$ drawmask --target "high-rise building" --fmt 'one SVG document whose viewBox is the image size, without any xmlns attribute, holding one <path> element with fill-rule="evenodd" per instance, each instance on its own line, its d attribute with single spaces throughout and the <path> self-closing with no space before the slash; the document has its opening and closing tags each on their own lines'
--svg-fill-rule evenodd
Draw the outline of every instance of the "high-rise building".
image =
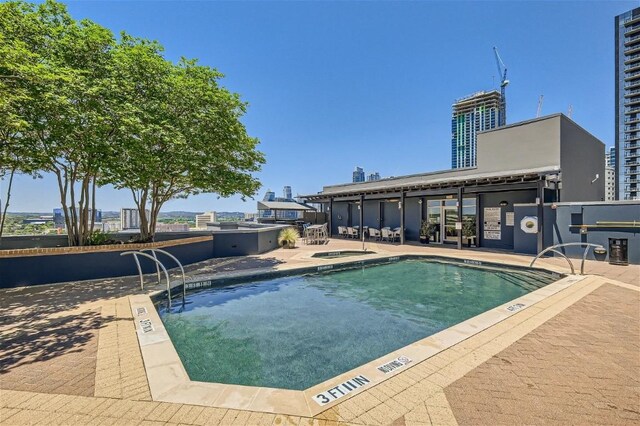
<svg viewBox="0 0 640 426">
<path fill-rule="evenodd" d="M 477 133 L 498 127 L 501 119 L 500 109 L 501 105 L 501 93 L 495 90 L 488 92 L 482 91 L 466 97 L 456 100 L 452 107 L 453 111 L 452 118 L 451 164 L 453 169 L 471 167 L 476 167 L 476 149 Z"/>
<path fill-rule="evenodd" d="M 616 124 L 615 129 L 615 159 L 616 191 L 617 199 L 624 200 L 633 200 L 640 199 L 640 184 L 638 180 L 640 172 L 640 7 L 624 13 L 615 17 L 615 90 L 616 94 L 615 115 Z"/>
<path fill-rule="evenodd" d="M 283 197 L 287 200 L 292 200 L 292 190 L 291 186 L 284 186 L 283 193 Z"/>
<path fill-rule="evenodd" d="M 366 180 L 369 181 L 376 181 L 381 179 L 380 174 L 377 172 L 373 172 L 368 175 Z"/>
<path fill-rule="evenodd" d="M 276 199 L 275 192 L 268 189 L 266 192 L 264 198 L 263 196 L 263 201 L 275 201 Z"/>
<path fill-rule="evenodd" d="M 616 195 L 615 188 L 615 171 L 614 167 L 607 165 L 605 167 L 605 201 L 613 201 L 617 198 L 614 196 Z"/>
<path fill-rule="evenodd" d="M 217 222 L 217 216 L 216 212 L 212 211 L 208 212 L 204 212 L 206 213 L 196 215 L 196 228 L 201 229 L 206 229 L 207 227 L 207 223 L 210 223 Z"/>
<path fill-rule="evenodd" d="M 359 182 L 364 182 L 365 180 L 365 174 L 363 168 L 359 167 L 355 167 L 353 174 L 352 182 L 356 183 Z"/>
<path fill-rule="evenodd" d="M 614 147 L 610 147 L 608 151 L 605 151 L 605 166 L 614 167 L 615 167 L 616 152 L 616 148 Z"/>
</svg>

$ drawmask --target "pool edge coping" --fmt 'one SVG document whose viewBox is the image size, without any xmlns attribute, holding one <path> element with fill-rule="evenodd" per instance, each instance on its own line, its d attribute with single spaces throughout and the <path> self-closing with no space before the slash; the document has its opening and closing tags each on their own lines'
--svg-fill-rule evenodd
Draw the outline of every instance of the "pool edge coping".
<svg viewBox="0 0 640 426">
<path fill-rule="evenodd" d="M 139 344 L 153 401 L 185 403 L 212 407 L 265 412 L 309 417 L 314 416 L 405 371 L 524 310 L 532 308 L 538 303 L 559 292 L 589 277 L 577 275 L 561 275 L 561 278 L 541 288 L 500 305 L 439 332 L 410 344 L 304 390 L 293 390 L 191 381 L 151 299 L 163 293 L 157 291 L 152 294 L 134 295 L 129 298 Z M 338 387 L 361 375 L 367 378 L 369 382 L 321 406 L 314 399 L 319 393 L 333 390 L 343 393 Z M 318 266 L 305 266 L 277 271 L 268 271 L 267 277 L 313 272 Z M 406 254 L 373 259 L 365 264 L 374 264 L 386 259 L 437 258 L 451 260 L 455 258 Z M 410 362 L 387 373 L 381 372 L 378 368 L 402 356 L 409 358 Z M 265 277 L 265 271 L 254 271 L 250 273 L 233 275 L 231 279 L 245 279 L 253 277 Z M 153 330 L 145 332 L 140 321 L 151 320 Z M 527 270 L 536 269 L 559 274 L 542 268 L 531 268 L 508 264 L 510 268 Z M 363 261 L 353 260 L 349 262 L 339 262 L 333 265 L 343 266 L 341 264 L 364 265 Z M 506 266 L 491 262 L 481 261 L 479 265 Z M 144 314 L 138 316 L 138 308 L 144 308 Z M 478 266 L 473 263 L 465 266 Z"/>
</svg>

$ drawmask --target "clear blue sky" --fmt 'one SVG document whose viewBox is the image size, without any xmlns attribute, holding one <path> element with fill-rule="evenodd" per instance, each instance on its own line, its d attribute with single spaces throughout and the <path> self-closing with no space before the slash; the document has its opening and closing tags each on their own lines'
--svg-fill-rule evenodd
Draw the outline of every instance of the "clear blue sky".
<svg viewBox="0 0 640 426">
<path fill-rule="evenodd" d="M 251 135 L 259 138 L 268 161 L 258 177 L 264 185 L 255 199 L 261 199 L 267 187 L 281 194 L 283 185 L 292 185 L 294 193 L 306 194 L 320 191 L 324 185 L 350 181 L 354 165 L 364 166 L 365 172 L 378 171 L 383 176 L 408 174 L 450 168 L 450 106 L 455 99 L 474 92 L 497 87 L 497 72 L 492 47 L 497 46 L 508 68 L 507 119 L 510 123 L 535 117 L 539 95 L 544 94 L 543 114 L 565 112 L 573 105 L 573 119 L 610 147 L 614 136 L 614 16 L 640 5 L 638 1 L 528 2 L 299 2 L 295 1 L 181 2 L 94 2 L 67 2 L 74 18 L 90 18 L 117 33 L 122 29 L 136 36 L 159 40 L 166 48 L 167 58 L 194 57 L 226 74 L 223 85 L 239 93 L 251 105 L 244 121 Z M 17 180 L 10 211 L 49 211 L 59 204 L 55 182 L 49 177 L 36 181 L 22 177 Z M 239 198 L 219 199 L 213 194 L 168 202 L 164 210 L 216 211 L 255 211 L 255 201 L 242 202 Z M 98 194 L 98 206 L 106 211 L 132 205 L 130 194 L 103 187 Z"/>
</svg>

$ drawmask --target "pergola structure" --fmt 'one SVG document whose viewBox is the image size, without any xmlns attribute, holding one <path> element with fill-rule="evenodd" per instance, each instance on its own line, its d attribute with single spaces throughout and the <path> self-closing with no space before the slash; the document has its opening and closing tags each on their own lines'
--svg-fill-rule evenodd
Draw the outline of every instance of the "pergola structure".
<svg viewBox="0 0 640 426">
<path fill-rule="evenodd" d="M 542 250 L 544 238 L 543 233 L 543 203 L 545 199 L 546 191 L 554 191 L 552 199 L 557 200 L 558 183 L 560 174 L 558 168 L 543 168 L 541 169 L 517 170 L 499 174 L 493 173 L 473 173 L 475 169 L 467 169 L 451 172 L 440 172 L 385 179 L 364 184 L 350 184 L 327 187 L 322 192 L 301 197 L 306 201 L 325 204 L 329 215 L 329 229 L 332 229 L 332 214 L 334 202 L 354 202 L 358 204 L 360 224 L 364 222 L 364 201 L 371 200 L 397 201 L 400 212 L 400 243 L 405 244 L 405 202 L 408 197 L 446 196 L 457 200 L 457 214 L 458 224 L 462 223 L 463 194 L 475 194 L 492 192 L 526 190 L 537 190 L 536 200 L 538 207 L 538 239 L 537 246 Z M 460 224 L 457 228 L 457 246 L 462 249 L 462 227 Z M 478 221 L 476 225 L 478 235 L 480 225 Z"/>
</svg>

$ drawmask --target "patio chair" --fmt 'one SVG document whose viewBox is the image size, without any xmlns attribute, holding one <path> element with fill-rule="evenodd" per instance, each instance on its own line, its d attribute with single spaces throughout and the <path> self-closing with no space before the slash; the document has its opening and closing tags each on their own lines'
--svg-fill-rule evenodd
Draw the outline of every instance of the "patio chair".
<svg viewBox="0 0 640 426">
<path fill-rule="evenodd" d="M 321 240 L 323 244 L 327 244 L 329 240 L 328 223 L 324 223 L 320 231 L 320 240 Z"/>
<path fill-rule="evenodd" d="M 348 237 L 356 239 L 358 238 L 358 229 L 353 227 L 347 227 L 347 229 Z"/>
<path fill-rule="evenodd" d="M 397 227 L 399 228 L 395 228 L 391 233 L 392 233 L 392 241 L 396 242 L 396 238 L 399 242 L 401 238 L 401 228 Z"/>
<path fill-rule="evenodd" d="M 381 231 L 375 228 L 371 228 L 371 226 L 368 230 L 369 234 L 369 239 L 374 238 L 375 241 L 377 241 L 381 239 Z"/>
<path fill-rule="evenodd" d="M 393 235 L 393 233 L 389 227 L 383 227 L 381 230 L 381 240 L 384 241 L 391 241 L 391 239 Z"/>
<path fill-rule="evenodd" d="M 348 232 L 347 227 L 343 226 L 338 226 L 338 235 L 344 237 L 342 238 L 347 238 L 348 236 Z"/>
</svg>

